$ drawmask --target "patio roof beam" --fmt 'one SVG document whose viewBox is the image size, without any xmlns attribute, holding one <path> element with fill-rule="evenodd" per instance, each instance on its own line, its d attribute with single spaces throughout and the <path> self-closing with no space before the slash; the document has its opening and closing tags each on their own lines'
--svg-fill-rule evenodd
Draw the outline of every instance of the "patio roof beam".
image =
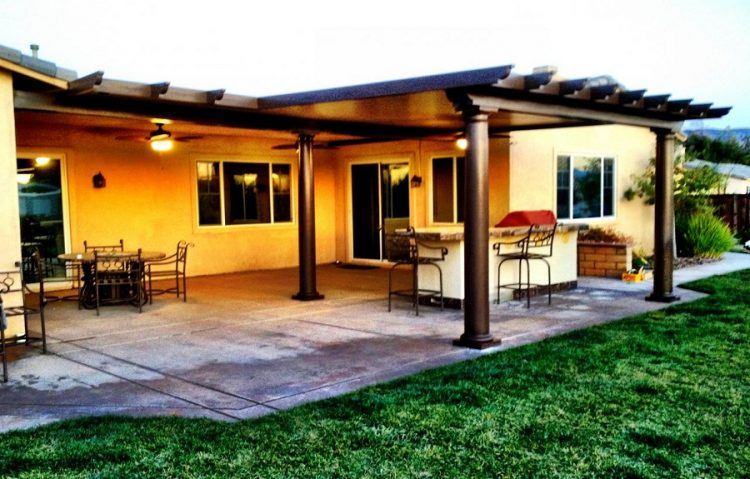
<svg viewBox="0 0 750 479">
<path fill-rule="evenodd" d="M 160 82 L 158 83 L 150 84 L 150 94 L 151 98 L 157 98 L 162 95 L 167 93 L 169 89 L 170 82 Z"/>
<path fill-rule="evenodd" d="M 229 107 L 221 105 L 207 105 L 205 91 L 201 104 L 165 100 L 164 96 L 156 101 L 145 98 L 98 94 L 84 94 L 76 96 L 53 96 L 18 91 L 15 100 L 15 108 L 19 110 L 44 111 L 50 112 L 95 115 L 104 115 L 123 118 L 168 118 L 178 121 L 200 124 L 270 131 L 323 131 L 331 133 L 374 138 L 409 139 L 454 135 L 456 128 L 442 128 L 392 125 L 338 120 L 316 120 Z"/>
<path fill-rule="evenodd" d="M 618 124 L 675 130 L 679 130 L 685 118 L 673 113 L 668 112 L 640 110 L 631 110 L 621 111 L 623 107 L 609 103 L 589 101 L 551 95 L 523 95 L 516 91 L 497 88 L 477 88 L 468 90 L 448 92 L 449 97 L 466 97 L 471 103 L 498 111 L 506 111 L 540 115 L 563 118 L 574 120 L 595 121 L 604 124 Z"/>
</svg>

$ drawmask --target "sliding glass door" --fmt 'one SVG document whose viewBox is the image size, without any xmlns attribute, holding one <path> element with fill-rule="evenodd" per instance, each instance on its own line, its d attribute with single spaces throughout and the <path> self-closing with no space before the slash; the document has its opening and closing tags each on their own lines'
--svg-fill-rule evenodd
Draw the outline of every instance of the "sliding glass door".
<svg viewBox="0 0 750 479">
<path fill-rule="evenodd" d="M 359 259 L 383 260 L 383 237 L 381 229 L 389 232 L 409 226 L 409 166 L 407 162 L 381 162 L 376 163 L 352 164 L 351 169 L 352 217 L 352 235 L 353 257 Z"/>
</svg>

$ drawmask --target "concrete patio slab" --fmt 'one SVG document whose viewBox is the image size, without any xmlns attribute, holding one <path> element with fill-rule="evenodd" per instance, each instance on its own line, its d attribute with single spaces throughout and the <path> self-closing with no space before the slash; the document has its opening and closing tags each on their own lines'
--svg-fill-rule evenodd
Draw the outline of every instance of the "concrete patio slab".
<svg viewBox="0 0 750 479">
<path fill-rule="evenodd" d="M 130 307 L 106 307 L 98 318 L 93 311 L 79 311 L 73 303 L 52 303 L 48 309 L 49 354 L 43 355 L 36 349 L 17 349 L 9 366 L 10 382 L 0 386 L 0 430 L 32 427 L 60 419 L 89 415 L 174 415 L 232 420 L 255 417 L 435 367 L 522 345 L 574 330 L 667 306 L 642 300 L 651 288 L 650 283 L 632 284 L 597 278 L 581 278 L 577 290 L 554 294 L 551 306 L 542 298 L 533 299 L 529 310 L 521 300 L 491 306 L 491 331 L 503 340 L 499 346 L 480 352 L 452 346 L 451 342 L 462 332 L 462 312 L 424 307 L 417 318 L 407 302 L 397 301 L 389 314 L 384 296 L 386 270 L 345 270 L 331 265 L 319 268 L 319 288 L 327 295 L 324 301 L 301 303 L 289 299 L 296 280 L 296 270 L 260 271 L 190 279 L 188 303 L 160 296 L 140 314 Z M 683 269 L 675 272 L 676 283 L 750 267 L 750 255 L 729 254 L 720 262 Z M 683 301 L 699 298 L 702 294 L 687 290 L 678 291 Z"/>
</svg>

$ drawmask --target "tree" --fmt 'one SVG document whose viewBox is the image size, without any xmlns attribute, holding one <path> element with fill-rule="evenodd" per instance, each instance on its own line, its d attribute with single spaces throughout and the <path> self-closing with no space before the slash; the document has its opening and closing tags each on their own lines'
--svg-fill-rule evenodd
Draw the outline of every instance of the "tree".
<svg viewBox="0 0 750 479">
<path fill-rule="evenodd" d="M 691 158 L 695 158 L 716 163 L 736 163 L 750 165 L 750 138 L 745 137 L 741 141 L 735 137 L 717 138 L 712 138 L 708 136 L 697 134 L 691 134 L 685 142 L 685 146 L 686 152 Z"/>
</svg>

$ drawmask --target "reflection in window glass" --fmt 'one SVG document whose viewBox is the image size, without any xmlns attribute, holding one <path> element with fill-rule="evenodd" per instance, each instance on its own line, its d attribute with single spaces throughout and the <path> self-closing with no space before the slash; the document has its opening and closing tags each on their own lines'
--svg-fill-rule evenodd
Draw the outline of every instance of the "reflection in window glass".
<svg viewBox="0 0 750 479">
<path fill-rule="evenodd" d="M 560 218 L 570 218 L 570 156 L 559 156 L 557 159 L 557 196 L 556 200 L 557 208 L 557 216 Z"/>
<path fill-rule="evenodd" d="M 464 222 L 464 201 L 465 179 L 465 161 L 464 157 L 456 158 L 456 195 L 457 209 L 456 207 L 457 215 L 456 221 L 460 223 Z"/>
<path fill-rule="evenodd" d="M 604 216 L 612 216 L 614 213 L 614 159 L 610 158 L 605 158 L 603 161 L 603 208 L 602 212 Z"/>
<path fill-rule="evenodd" d="M 446 158 L 434 158 L 432 164 L 432 183 L 433 205 L 433 221 L 449 223 L 454 222 L 454 202 L 453 179 L 453 157 Z"/>
<path fill-rule="evenodd" d="M 237 224 L 270 223 L 270 198 L 268 165 L 251 163 L 231 163 L 224 163 L 225 224 Z"/>
<path fill-rule="evenodd" d="M 575 157 L 573 163 L 573 176 L 574 180 L 573 191 L 573 218 L 586 218 L 597 217 L 601 215 L 601 162 L 600 158 L 585 157 Z"/>
<path fill-rule="evenodd" d="M 198 199 L 199 225 L 217 225 L 221 224 L 220 190 L 220 180 L 217 162 L 197 162 Z"/>
<path fill-rule="evenodd" d="M 287 222 L 291 221 L 291 186 L 290 165 L 284 164 L 273 164 L 272 169 L 273 195 L 274 209 L 274 222 Z"/>
</svg>

